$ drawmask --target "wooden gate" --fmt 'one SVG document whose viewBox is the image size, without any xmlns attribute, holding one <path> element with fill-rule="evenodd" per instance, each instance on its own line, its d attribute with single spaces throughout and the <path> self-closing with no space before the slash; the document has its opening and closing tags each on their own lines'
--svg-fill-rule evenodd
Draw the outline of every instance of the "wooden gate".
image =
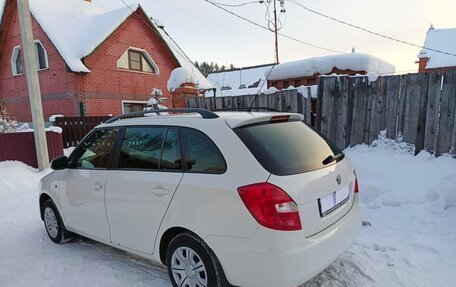
<svg viewBox="0 0 456 287">
<path fill-rule="evenodd" d="M 63 144 L 65 148 L 77 146 L 87 133 L 89 133 L 93 128 L 111 118 L 112 117 L 106 116 L 93 116 L 88 117 L 57 117 L 55 122 L 55 126 L 61 127 L 63 131 L 62 132 Z"/>
</svg>

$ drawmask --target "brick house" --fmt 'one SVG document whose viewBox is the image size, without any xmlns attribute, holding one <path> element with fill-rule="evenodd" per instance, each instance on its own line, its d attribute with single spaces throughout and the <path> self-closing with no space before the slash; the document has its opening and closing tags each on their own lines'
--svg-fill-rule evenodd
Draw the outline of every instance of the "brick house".
<svg viewBox="0 0 456 287">
<path fill-rule="evenodd" d="M 418 70 L 420 73 L 438 70 L 456 69 L 456 48 L 456 28 L 446 29 L 435 29 L 432 25 L 427 32 L 423 47 L 426 47 L 452 54 L 451 56 L 447 54 L 425 49 L 421 50 L 418 56 L 418 60 L 416 63 L 419 65 Z"/>
<path fill-rule="evenodd" d="M 30 0 L 33 30 L 45 120 L 53 114 L 63 114 L 69 116 L 118 114 L 141 109 L 149 98 L 153 88 L 160 88 L 168 99 L 172 96 L 167 89 L 167 82 L 171 73 L 175 68 L 184 67 L 192 71 L 198 81 L 198 88 L 207 89 L 212 87 L 165 31 L 156 21 L 151 20 L 139 4 L 112 10 L 94 4 L 89 1 L 79 0 Z M 0 102 L 6 107 L 8 114 L 22 122 L 26 122 L 31 120 L 26 78 L 24 72 L 20 30 L 16 0 L 6 0 L 4 7 L 0 7 Z"/>
</svg>

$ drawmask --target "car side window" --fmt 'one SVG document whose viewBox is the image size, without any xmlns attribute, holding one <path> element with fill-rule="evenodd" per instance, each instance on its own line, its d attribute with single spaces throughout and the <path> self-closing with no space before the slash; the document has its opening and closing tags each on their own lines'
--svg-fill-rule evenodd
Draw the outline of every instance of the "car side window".
<svg viewBox="0 0 456 287">
<path fill-rule="evenodd" d="M 180 146 L 178 138 L 178 134 L 177 129 L 168 129 L 167 134 L 165 140 L 163 144 L 162 156 L 161 157 L 159 169 L 164 170 L 182 170 L 182 162 L 180 150 Z"/>
<path fill-rule="evenodd" d="M 101 129 L 97 130 L 81 143 L 71 161 L 74 168 L 93 169 L 107 169 L 111 155 L 112 150 L 118 131 L 117 129 Z"/>
<path fill-rule="evenodd" d="M 186 164 L 187 170 L 191 172 L 212 173 L 223 173 L 226 169 L 225 161 L 219 150 L 210 138 L 201 132 L 190 129 L 183 129 L 182 133 L 186 156 Z"/>
<path fill-rule="evenodd" d="M 166 128 L 158 127 L 135 127 L 131 128 L 127 128 L 121 143 L 118 168 L 127 169 L 136 169 L 157 170 L 159 166 L 162 148 L 166 130 Z"/>
</svg>

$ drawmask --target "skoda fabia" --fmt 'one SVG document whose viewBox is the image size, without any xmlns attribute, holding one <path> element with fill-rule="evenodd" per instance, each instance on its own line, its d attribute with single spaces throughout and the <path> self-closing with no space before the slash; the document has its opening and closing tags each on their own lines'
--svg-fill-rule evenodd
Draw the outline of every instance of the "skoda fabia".
<svg viewBox="0 0 456 287">
<path fill-rule="evenodd" d="M 128 115 L 116 117 L 98 126 L 86 136 L 70 156 L 57 158 L 52 163 L 53 172 L 42 179 L 39 200 L 41 216 L 50 239 L 59 244 L 78 234 L 166 265 L 173 286 L 196 287 L 229 286 L 260 287 L 277 287 L 298 286 L 319 273 L 353 242 L 360 228 L 360 209 L 356 174 L 349 159 L 335 146 L 302 121 L 302 115 L 289 113 L 259 112 L 211 112 L 194 108 L 193 110 L 168 110 L 176 113 L 149 117 Z"/>
</svg>

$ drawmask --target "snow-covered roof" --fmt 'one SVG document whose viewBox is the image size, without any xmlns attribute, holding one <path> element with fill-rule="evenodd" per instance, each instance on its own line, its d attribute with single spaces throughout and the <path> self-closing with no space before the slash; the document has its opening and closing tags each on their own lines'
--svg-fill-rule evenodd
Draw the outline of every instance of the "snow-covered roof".
<svg viewBox="0 0 456 287">
<path fill-rule="evenodd" d="M 350 53 L 348 54 L 342 54 L 311 58 L 284 63 L 278 65 L 274 68 L 269 77 L 269 80 L 280 80 L 312 76 L 315 74 L 320 74 L 322 75 L 330 73 L 333 69 L 359 71 L 373 72 L 379 74 L 391 74 L 395 72 L 395 67 L 389 63 L 381 59 L 371 55 L 360 53 Z"/>
<path fill-rule="evenodd" d="M 255 66 L 236 69 L 225 71 L 217 72 L 209 74 L 207 78 L 213 85 L 217 89 L 216 94 L 218 96 L 231 96 L 246 95 L 257 94 L 266 90 L 267 90 L 267 85 L 265 81 L 266 76 L 272 68 L 272 63 L 267 65 Z M 245 86 L 245 88 L 240 88 L 241 86 Z M 228 89 L 229 86 L 232 89 Z"/>
<path fill-rule="evenodd" d="M 429 29 L 426 34 L 426 38 L 424 44 L 425 47 L 442 51 L 453 54 L 456 54 L 456 28 L 449 29 Z M 449 55 L 441 53 L 424 49 L 420 51 L 418 58 L 429 58 L 426 67 L 427 69 L 431 69 L 435 68 L 456 66 L 456 56 Z"/>
<path fill-rule="evenodd" d="M 108 8 L 89 2 L 81 0 L 67 0 L 63 1 L 51 0 L 30 0 L 30 8 L 31 12 L 59 52 L 71 70 L 75 72 L 91 72 L 88 68 L 82 61 L 83 58 L 89 55 L 133 13 L 140 9 L 146 14 L 139 4 L 132 4 L 127 7 L 112 9 Z M 149 20 L 149 24 L 156 28 L 178 61 L 180 65 L 194 71 L 198 78 L 199 82 L 199 88 L 205 89 L 213 87 L 212 86 L 185 55 L 164 30 L 157 28 L 153 22 Z M 0 20 L 3 14 L 4 3 L 0 5 Z"/>
</svg>

